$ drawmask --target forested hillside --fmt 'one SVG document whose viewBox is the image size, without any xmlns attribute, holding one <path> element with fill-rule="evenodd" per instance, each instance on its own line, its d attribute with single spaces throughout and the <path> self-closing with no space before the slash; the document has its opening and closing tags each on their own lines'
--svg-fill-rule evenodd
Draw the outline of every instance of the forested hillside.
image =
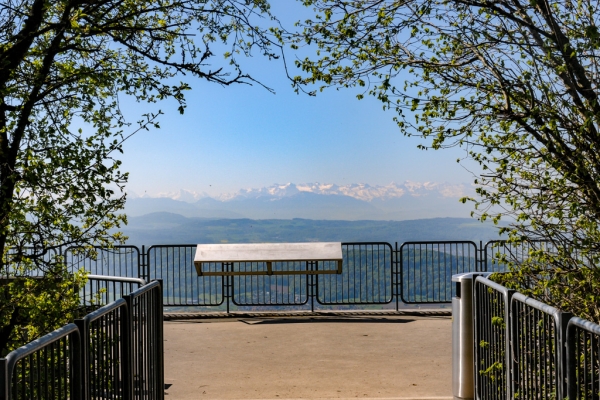
<svg viewBox="0 0 600 400">
<path fill-rule="evenodd" d="M 474 219 L 460 218 L 444 218 L 398 221 L 343 221 L 298 219 L 282 220 L 220 219 L 187 218 L 177 214 L 165 213 L 154 213 L 139 217 L 132 217 L 123 231 L 129 238 L 128 243 L 138 245 L 189 243 L 235 243 L 329 241 L 354 242 L 375 241 L 396 242 L 436 240 L 462 240 L 485 241 L 499 238 L 496 226 L 490 223 L 482 223 Z"/>
</svg>

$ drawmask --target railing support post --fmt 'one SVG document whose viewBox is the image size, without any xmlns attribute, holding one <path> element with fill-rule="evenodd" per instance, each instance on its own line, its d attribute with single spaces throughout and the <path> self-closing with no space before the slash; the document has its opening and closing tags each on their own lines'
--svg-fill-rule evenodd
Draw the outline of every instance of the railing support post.
<svg viewBox="0 0 600 400">
<path fill-rule="evenodd" d="M 316 275 L 311 274 L 307 274 L 307 281 L 308 291 L 307 295 L 310 300 L 311 312 L 314 312 L 315 306 L 315 298 L 317 294 L 316 285 L 317 285 L 316 280 Z M 306 261 L 306 266 L 308 271 L 312 271 L 316 270 L 316 263 L 318 262 L 312 261 Z"/>
<path fill-rule="evenodd" d="M 9 378 L 7 374 L 7 360 L 4 358 L 0 358 L 0 400 L 7 400 L 9 399 L 8 384 L 8 380 Z"/>
<path fill-rule="evenodd" d="M 230 306 L 231 300 L 233 296 L 233 276 L 223 276 L 223 280 L 225 292 L 224 294 L 226 303 L 227 313 L 230 314 Z M 226 272 L 233 272 L 233 263 L 223 263 L 223 266 Z"/>
<path fill-rule="evenodd" d="M 559 399 L 564 399 L 568 397 L 568 388 L 569 368 L 567 354 L 567 329 L 569 321 L 573 316 L 573 314 L 568 312 L 560 312 L 558 316 L 558 330 L 559 338 L 558 336 L 559 352 L 559 366 L 558 364 L 560 382 L 558 390 L 559 392 Z"/>
<path fill-rule="evenodd" d="M 146 273 L 146 256 L 145 245 L 142 245 L 141 253 L 139 254 L 138 259 L 138 277 L 145 279 L 148 283 L 149 279 L 149 273 Z"/>
<path fill-rule="evenodd" d="M 158 367 L 159 369 L 159 375 L 157 385 L 157 392 L 159 396 L 159 400 L 164 400 L 164 336 L 163 305 L 163 283 L 162 279 L 158 279 L 160 287 L 156 298 L 155 311 L 156 315 L 155 316 L 157 323 L 157 359 L 159 363 Z"/>
<path fill-rule="evenodd" d="M 90 395 L 88 382 L 89 380 L 89 372 L 88 349 L 88 345 L 89 339 L 87 333 L 87 324 L 85 319 L 75 319 L 74 322 L 77 327 L 79 331 L 80 341 L 80 355 L 81 369 L 80 374 L 81 400 L 88 400 Z"/>
<path fill-rule="evenodd" d="M 395 242 L 395 246 L 393 251 L 391 252 L 392 274 L 393 279 L 392 286 L 393 293 L 395 297 L 396 309 L 397 313 L 399 310 L 399 295 L 400 297 L 399 289 L 400 273 L 399 268 L 399 264 L 398 259 L 399 261 L 398 248 L 398 242 Z"/>
</svg>

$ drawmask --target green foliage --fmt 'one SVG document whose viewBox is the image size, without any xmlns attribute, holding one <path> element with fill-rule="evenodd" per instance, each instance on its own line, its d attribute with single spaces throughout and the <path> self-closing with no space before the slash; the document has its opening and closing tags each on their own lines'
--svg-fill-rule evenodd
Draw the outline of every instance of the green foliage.
<svg viewBox="0 0 600 400">
<path fill-rule="evenodd" d="M 305 84 L 320 83 L 322 90 L 330 86 L 360 88 L 359 99 L 368 93 L 397 113 L 396 120 L 402 133 L 427 139 L 429 148 L 463 147 L 468 157 L 481 165 L 482 172 L 474 179 L 479 197 L 474 213 L 482 220 L 504 218 L 513 221 L 507 230 L 515 243 L 525 242 L 532 246 L 525 259 L 509 259 L 515 282 L 535 296 L 592 320 L 600 321 L 600 313 L 597 307 L 600 290 L 597 267 L 600 260 L 600 152 L 600 101 L 598 51 L 599 2 L 552 1 L 372 0 L 303 0 L 304 4 L 315 9 L 315 18 L 299 23 L 303 33 L 285 36 L 295 47 L 310 43 L 318 48 L 316 56 L 297 61 L 304 74 L 295 78 L 298 89 L 304 90 Z M 538 245 L 536 239 L 549 239 L 551 247 Z"/>
<path fill-rule="evenodd" d="M 503 329 L 507 326 L 506 325 L 504 319 L 504 318 L 498 316 L 494 316 L 493 318 L 492 316 L 492 326 L 496 326 Z"/>
<path fill-rule="evenodd" d="M 270 34 L 255 24 L 257 17 L 271 19 L 267 0 L 177 0 L 143 1 L 119 0 L 9 0 L 0 4 L 0 252 L 2 256 L 0 275 L 14 277 L 17 271 L 26 277 L 33 271 L 46 277 L 46 281 L 26 279 L 9 280 L 0 289 L 5 298 L 0 307 L 0 350 L 5 351 L 23 340 L 29 340 L 69 319 L 77 304 L 75 287 L 81 284 L 81 275 L 69 272 L 63 261 L 51 255 L 55 250 L 69 246 L 110 246 L 125 239 L 117 230 L 127 219 L 118 213 L 125 203 L 124 186 L 128 178 L 118 159 L 124 141 L 136 132 L 158 126 L 160 111 L 143 115 L 134 124 L 121 113 L 120 100 L 128 96 L 140 102 L 152 103 L 173 98 L 181 114 L 186 108 L 184 92 L 190 89 L 189 83 L 174 80 L 179 75 L 187 75 L 223 85 L 256 82 L 243 72 L 238 62 L 239 56 L 248 56 L 255 49 L 267 57 L 277 57 L 271 50 Z M 224 49 L 225 65 L 211 65 L 215 47 Z"/>
<path fill-rule="evenodd" d="M 487 377 L 492 381 L 496 380 L 498 375 L 502 376 L 503 372 L 504 374 L 503 368 L 503 364 L 499 362 L 496 362 L 491 365 L 485 370 L 483 370 L 479 371 L 479 374 Z"/>
<path fill-rule="evenodd" d="M 46 269 L 43 279 L 30 273 L 34 268 L 30 260 L 21 260 L 11 279 L 0 279 L 0 341 L 4 344 L 0 351 L 0 357 L 4 355 L 27 342 L 34 340 L 78 317 L 79 302 L 79 288 L 85 284 L 86 278 L 84 272 L 68 273 L 65 265 L 58 260 L 46 263 Z"/>
</svg>

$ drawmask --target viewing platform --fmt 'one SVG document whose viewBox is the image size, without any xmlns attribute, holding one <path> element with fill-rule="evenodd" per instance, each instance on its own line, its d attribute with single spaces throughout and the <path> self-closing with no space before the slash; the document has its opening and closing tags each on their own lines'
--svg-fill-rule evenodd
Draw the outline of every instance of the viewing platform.
<svg viewBox="0 0 600 400">
<path fill-rule="evenodd" d="M 178 399 L 226 399 L 230 400 L 321 399 L 424 400 L 462 398 L 496 400 L 517 397 L 524 399 L 557 398 L 597 398 L 599 383 L 600 325 L 498 284 L 488 274 L 503 269 L 503 253 L 517 261 L 528 249 L 504 242 L 475 243 L 467 241 L 450 242 L 409 242 L 393 246 L 388 243 L 342 243 L 342 273 L 310 274 L 314 271 L 335 270 L 311 263 L 322 260 L 288 260 L 260 255 L 260 261 L 235 261 L 226 268 L 216 268 L 214 259 L 202 260 L 202 272 L 216 272 L 220 275 L 200 276 L 193 266 L 196 245 L 159 245 L 148 247 L 122 246 L 115 249 L 97 249 L 98 257 L 90 258 L 67 249 L 62 255 L 76 271 L 83 267 L 90 273 L 86 286 L 80 289 L 85 316 L 13 351 L 0 360 L 0 400 L 55 398 L 54 393 L 68 393 L 68 398 L 88 400 L 112 398 L 151 400 Z M 281 276 L 278 271 L 302 273 Z"/>
<path fill-rule="evenodd" d="M 323 312 L 315 313 L 294 312 L 277 315 L 272 313 L 258 313 L 213 317 L 204 314 L 201 318 L 164 321 L 165 376 L 166 398 L 173 399 L 438 399 L 452 399 L 451 317 L 438 312 L 418 314 L 389 312 L 368 314 L 352 312 Z"/>
</svg>

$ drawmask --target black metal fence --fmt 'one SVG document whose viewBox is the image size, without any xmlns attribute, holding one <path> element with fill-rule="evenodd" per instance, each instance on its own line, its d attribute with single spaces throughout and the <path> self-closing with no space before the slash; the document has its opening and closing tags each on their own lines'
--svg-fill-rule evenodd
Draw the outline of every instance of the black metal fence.
<svg viewBox="0 0 600 400">
<path fill-rule="evenodd" d="M 476 399 L 584 399 L 600 399 L 600 325 L 579 318 L 497 284 L 484 277 L 476 277 L 473 302 L 474 328 L 475 391 Z"/>
<path fill-rule="evenodd" d="M 566 393 L 566 381 L 564 376 L 566 332 L 566 319 L 571 314 L 566 314 L 555 308 L 520 293 L 515 293 L 511 300 L 511 323 L 512 381 L 513 385 L 512 393 L 515 397 L 528 399 L 533 398 L 549 398 L 563 399 Z"/>
<path fill-rule="evenodd" d="M 570 399 L 598 399 L 600 396 L 600 326 L 589 321 L 576 317 L 574 317 L 569 320 L 567 327 L 567 339 L 568 395 Z"/>
<path fill-rule="evenodd" d="M 0 358 L 0 399 L 5 400 L 54 399 L 69 399 L 78 400 L 82 399 L 81 387 L 82 369 L 82 358 L 80 332 L 75 324 L 69 324 L 10 353 L 4 359 Z"/>
<path fill-rule="evenodd" d="M 8 354 L 6 358 L 0 360 L 0 400 L 35 399 L 89 399 L 164 400 L 163 364 L 163 323 L 162 285 L 160 281 L 154 281 L 109 304 L 100 308 L 80 319 Z"/>
<path fill-rule="evenodd" d="M 465 272 L 485 271 L 480 264 L 481 252 L 475 243 L 470 241 L 458 241 L 454 242 L 408 242 L 401 245 L 400 250 L 395 253 L 400 260 L 401 298 L 402 303 L 449 303 L 454 294 L 451 279 L 452 275 Z"/>
<path fill-rule="evenodd" d="M 342 243 L 343 259 L 342 275 L 304 275 L 198 276 L 193 265 L 196 245 L 155 245 L 150 247 L 120 246 L 110 249 L 81 250 L 71 247 L 64 252 L 64 258 L 73 270 L 83 268 L 92 274 L 122 276 L 147 280 L 162 279 L 164 283 L 164 305 L 171 307 L 221 307 L 229 312 L 232 307 L 243 308 L 282 306 L 313 309 L 335 307 L 350 308 L 360 305 L 372 306 L 377 305 L 398 309 L 404 304 L 449 304 L 454 294 L 450 276 L 461 272 L 500 271 L 505 269 L 507 261 L 518 261 L 526 256 L 529 247 L 498 241 L 478 244 L 472 241 L 407 242 L 400 245 L 381 242 Z M 275 271 L 280 268 L 297 271 L 332 267 L 321 263 L 289 262 L 272 264 Z M 262 263 L 233 263 L 233 269 L 237 271 L 264 270 Z M 223 266 L 219 264 L 209 264 L 206 271 L 219 271 Z"/>
<path fill-rule="evenodd" d="M 508 399 L 507 394 L 511 392 L 511 383 L 507 375 L 507 369 L 511 364 L 511 354 L 506 350 L 510 348 L 510 303 L 514 291 L 504 287 L 487 279 L 476 279 L 473 289 L 473 305 L 474 309 L 473 316 L 473 335 L 475 346 L 475 384 L 478 390 L 479 399 Z"/>
<path fill-rule="evenodd" d="M 96 307 L 100 305 L 105 305 L 117 300 L 133 292 L 146 284 L 145 280 L 141 278 L 134 278 L 117 276 L 95 275 L 87 275 L 87 282 L 85 286 L 80 289 L 80 303 L 86 306 Z"/>
</svg>

